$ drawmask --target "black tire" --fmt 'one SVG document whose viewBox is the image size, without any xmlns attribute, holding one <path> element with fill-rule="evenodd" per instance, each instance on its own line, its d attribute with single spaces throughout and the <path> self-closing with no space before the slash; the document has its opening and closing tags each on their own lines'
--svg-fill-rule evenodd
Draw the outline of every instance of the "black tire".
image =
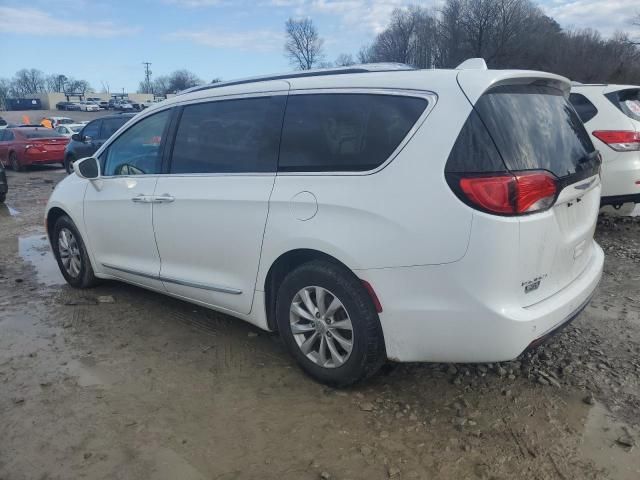
<svg viewBox="0 0 640 480">
<path fill-rule="evenodd" d="M 90 288 L 96 285 L 98 281 L 95 276 L 89 259 L 86 247 L 81 236 L 72 220 L 68 216 L 64 215 L 57 220 L 51 233 L 51 240 L 53 252 L 61 272 L 66 281 L 73 287 L 81 289 Z M 71 232 L 74 238 L 79 251 L 80 268 L 78 274 L 74 276 L 67 269 L 64 265 L 60 249 L 60 234 L 63 229 Z"/>
<path fill-rule="evenodd" d="M 276 317 L 280 335 L 287 348 L 305 372 L 318 381 L 336 387 L 344 387 L 356 383 L 374 375 L 386 361 L 386 354 L 382 329 L 379 319 L 371 298 L 359 279 L 351 272 L 340 265 L 326 261 L 317 260 L 301 265 L 286 276 L 279 289 L 276 301 Z M 290 309 L 295 296 L 303 289 L 310 286 L 323 288 L 339 299 L 348 313 L 352 326 L 352 349 L 349 356 L 342 365 L 332 368 L 324 367 L 308 358 L 301 350 L 292 333 L 290 319 Z"/>
<path fill-rule="evenodd" d="M 69 174 L 73 173 L 73 169 L 72 165 L 75 160 L 76 160 L 74 155 L 70 154 L 65 158 L 65 161 L 63 162 L 63 166 L 68 174 Z"/>
<path fill-rule="evenodd" d="M 11 152 L 9 156 L 9 162 L 13 170 L 17 172 L 24 172 L 26 169 L 26 167 L 22 165 L 19 161 L 15 152 Z"/>
</svg>

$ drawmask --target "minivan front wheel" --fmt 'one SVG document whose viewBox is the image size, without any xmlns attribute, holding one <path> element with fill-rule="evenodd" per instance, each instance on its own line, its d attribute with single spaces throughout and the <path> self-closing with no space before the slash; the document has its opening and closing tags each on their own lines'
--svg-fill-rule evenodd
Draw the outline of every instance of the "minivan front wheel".
<svg viewBox="0 0 640 480">
<path fill-rule="evenodd" d="M 73 172 L 73 164 L 75 161 L 75 157 L 71 154 L 66 157 L 64 162 L 63 165 L 67 173 L 70 174 Z"/>
<path fill-rule="evenodd" d="M 376 373 L 386 360 L 383 336 L 380 322 L 370 297 L 358 278 L 342 266 L 324 261 L 313 261 L 299 267 L 287 275 L 279 289 L 276 305 L 276 312 L 279 332 L 285 344 L 303 369 L 315 379 L 332 386 L 346 386 L 364 379 Z"/>
<path fill-rule="evenodd" d="M 63 215 L 56 222 L 51 237 L 53 252 L 61 272 L 67 283 L 76 288 L 88 288 L 94 286 L 97 282 L 88 255 L 85 245 L 80 234 L 72 220 L 67 216 Z"/>
</svg>

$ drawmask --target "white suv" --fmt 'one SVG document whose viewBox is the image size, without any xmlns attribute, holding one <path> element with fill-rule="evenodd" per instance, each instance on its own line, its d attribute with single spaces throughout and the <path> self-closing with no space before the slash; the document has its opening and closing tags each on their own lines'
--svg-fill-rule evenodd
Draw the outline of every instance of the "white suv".
<svg viewBox="0 0 640 480">
<path fill-rule="evenodd" d="M 233 315 L 266 330 L 277 331 L 302 368 L 319 381 L 345 386 L 373 374 L 386 361 L 486 362 L 512 359 L 576 316 L 585 307 L 600 279 L 604 255 L 593 239 L 600 199 L 600 158 L 568 99 L 570 84 L 565 78 L 541 72 L 475 69 L 415 70 L 379 65 L 300 73 L 197 87 L 143 111 L 113 135 L 94 156 L 74 163 L 76 174 L 60 182 L 45 209 L 49 238 L 63 275 L 72 286 L 85 289 L 101 278 L 122 280 Z"/>
<path fill-rule="evenodd" d="M 640 203 L 640 86 L 573 84 L 570 97 L 570 101 L 583 121 L 595 145 L 599 150 L 603 158 L 602 173 L 602 195 L 601 204 L 618 207 L 625 203 Z"/>
</svg>

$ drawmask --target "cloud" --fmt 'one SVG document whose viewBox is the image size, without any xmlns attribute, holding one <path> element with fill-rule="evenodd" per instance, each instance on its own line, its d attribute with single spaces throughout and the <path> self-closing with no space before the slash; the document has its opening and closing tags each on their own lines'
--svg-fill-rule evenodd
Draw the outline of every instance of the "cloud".
<svg viewBox="0 0 640 480">
<path fill-rule="evenodd" d="M 563 27 L 592 28 L 598 30 L 605 36 L 609 36 L 618 31 L 625 31 L 640 34 L 640 28 L 631 26 L 630 19 L 640 11 L 640 5 L 637 0 L 551 0 L 541 5 L 546 14 L 552 17 Z"/>
<path fill-rule="evenodd" d="M 30 8 L 0 7 L 0 32 L 6 33 L 30 35 L 45 35 L 57 38 L 70 36 L 85 37 L 111 37 L 131 34 L 141 30 L 138 28 L 129 28 L 116 26 L 109 22 L 88 22 L 80 20 L 68 20 L 57 18 L 41 10 Z"/>
<path fill-rule="evenodd" d="M 164 3 L 170 4 L 174 4 L 180 6 L 191 8 L 207 7 L 220 5 L 224 3 L 223 0 L 164 0 Z"/>
<path fill-rule="evenodd" d="M 232 49 L 252 51 L 266 51 L 281 50 L 284 40 L 282 33 L 269 30 L 257 30 L 241 32 L 234 32 L 215 30 L 202 30 L 200 31 L 179 31 L 171 33 L 167 36 L 168 39 L 179 40 L 187 40 L 191 42 L 213 48 L 226 49 Z"/>
<path fill-rule="evenodd" d="M 275 7 L 292 8 L 297 16 L 312 16 L 316 14 L 333 16 L 337 17 L 342 25 L 350 28 L 354 28 L 377 34 L 384 30 L 388 24 L 393 10 L 397 8 L 407 8 L 411 5 L 415 5 L 416 1 L 398 0 L 266 0 L 266 4 Z M 441 0 L 426 0 L 420 4 L 424 7 L 435 6 Z"/>
</svg>

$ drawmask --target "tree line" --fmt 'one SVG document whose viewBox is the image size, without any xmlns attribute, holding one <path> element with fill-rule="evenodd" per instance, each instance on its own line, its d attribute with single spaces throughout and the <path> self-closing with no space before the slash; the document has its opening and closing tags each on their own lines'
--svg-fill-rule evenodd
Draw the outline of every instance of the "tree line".
<svg viewBox="0 0 640 480">
<path fill-rule="evenodd" d="M 372 43 L 364 46 L 355 54 L 343 53 L 333 62 L 327 62 L 322 39 L 311 19 L 289 19 L 285 25 L 286 41 L 284 50 L 293 67 L 302 70 L 312 68 L 350 65 L 358 63 L 393 62 L 405 63 L 420 68 L 453 68 L 469 57 L 483 57 L 490 68 L 534 69 L 556 73 L 581 82 L 640 83 L 640 42 L 621 31 L 607 39 L 594 29 L 564 29 L 530 0 L 446 0 L 440 9 L 433 9 L 417 6 L 393 11 L 387 28 L 376 36 Z M 631 23 L 640 27 L 640 15 Z"/>
<path fill-rule="evenodd" d="M 11 79 L 4 78 L 0 78 L 0 108 L 5 107 L 7 98 L 23 98 L 27 96 L 47 92 L 55 92 L 78 95 L 83 95 L 92 91 L 89 82 L 61 74 L 51 74 L 47 75 L 40 70 L 34 68 L 28 69 L 20 69 Z"/>
</svg>

